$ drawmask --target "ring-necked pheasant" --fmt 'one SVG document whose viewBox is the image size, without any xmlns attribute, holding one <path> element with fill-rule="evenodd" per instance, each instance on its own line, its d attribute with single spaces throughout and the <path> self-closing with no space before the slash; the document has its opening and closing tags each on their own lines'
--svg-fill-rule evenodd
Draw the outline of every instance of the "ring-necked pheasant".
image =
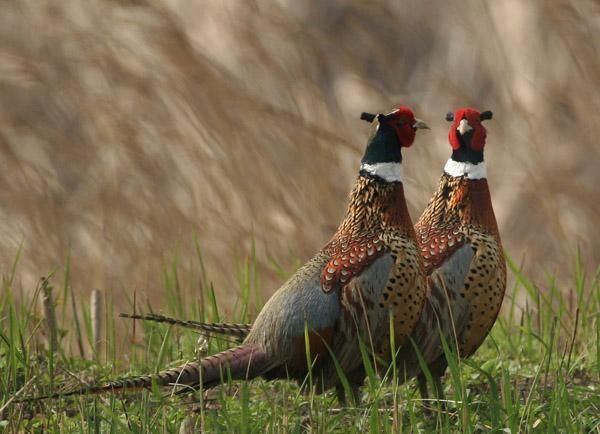
<svg viewBox="0 0 600 434">
<path fill-rule="evenodd" d="M 351 193 L 347 213 L 335 234 L 325 247 L 294 274 L 269 300 L 260 312 L 241 345 L 200 360 L 150 376 L 141 376 L 65 393 L 58 393 L 49 397 L 150 387 L 154 381 L 158 386 L 177 385 L 210 387 L 221 382 L 222 378 L 247 379 L 262 376 L 268 379 L 288 377 L 302 382 L 308 373 L 307 343 L 312 366 L 319 376 L 318 385 L 324 388 L 336 387 L 342 401 L 344 396 L 335 366 L 330 356 L 335 356 L 338 365 L 351 383 L 354 395 L 365 378 L 359 348 L 359 338 L 378 355 L 389 355 L 390 313 L 394 321 L 395 342 L 400 346 L 405 343 L 419 317 L 425 299 L 426 281 L 412 223 L 408 212 L 401 180 L 402 147 L 412 146 L 417 129 L 428 127 L 416 118 L 408 107 L 401 107 L 386 115 L 377 115 L 377 129 L 369 140 L 361 163 L 359 176 Z"/>
<path fill-rule="evenodd" d="M 452 153 L 444 168 L 438 188 L 415 226 L 427 275 L 440 272 L 445 280 L 453 276 L 447 272 L 451 260 L 468 270 L 463 285 L 455 286 L 451 284 L 430 288 L 423 314 L 413 334 L 414 339 L 420 346 L 433 377 L 437 395 L 443 399 L 441 379 L 448 364 L 439 346 L 439 338 L 436 328 L 435 315 L 440 316 L 440 326 L 447 339 L 457 343 L 459 357 L 466 358 L 473 354 L 486 338 L 498 315 L 506 289 L 506 265 L 487 180 L 484 152 L 487 131 L 481 122 L 492 118 L 492 111 L 480 112 L 471 108 L 462 108 L 447 114 L 446 119 L 452 123 L 448 136 Z M 424 399 L 428 396 L 425 374 L 421 373 L 418 377 L 419 388 Z M 436 349 L 439 355 L 435 357 Z"/>
<path fill-rule="evenodd" d="M 481 113 L 473 109 L 463 108 L 447 115 L 447 120 L 453 122 L 448 135 L 453 154 L 446 164 L 437 190 L 415 226 L 428 278 L 427 299 L 418 323 L 411 336 L 432 373 L 438 398 L 444 398 L 441 380 L 447 364 L 444 356 L 439 330 L 448 342 L 457 340 L 459 353 L 462 358 L 472 355 L 482 343 L 495 321 L 503 299 L 506 285 L 506 266 L 487 182 L 483 152 L 487 133 L 481 122 L 492 118 L 492 113 L 488 111 Z M 195 328 L 206 334 L 220 334 L 237 337 L 246 336 L 251 324 L 217 324 L 181 321 L 171 318 L 153 315 L 148 316 L 140 315 L 139 319 L 163 322 Z M 428 398 L 426 378 L 422 372 L 414 348 L 405 346 L 396 357 L 403 380 L 417 376 L 422 398 Z"/>
</svg>

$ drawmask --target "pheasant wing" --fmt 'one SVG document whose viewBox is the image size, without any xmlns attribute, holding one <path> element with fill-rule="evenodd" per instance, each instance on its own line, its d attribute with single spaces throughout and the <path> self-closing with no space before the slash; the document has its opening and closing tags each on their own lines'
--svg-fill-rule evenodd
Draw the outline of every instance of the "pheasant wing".
<svg viewBox="0 0 600 434">
<path fill-rule="evenodd" d="M 371 234 L 365 234 L 359 237 L 355 236 L 340 237 L 333 240 L 325 247 L 324 251 L 330 255 L 330 259 L 324 268 L 321 274 L 321 287 L 324 292 L 328 293 L 342 288 L 387 251 L 383 242 L 377 235 Z"/>
</svg>

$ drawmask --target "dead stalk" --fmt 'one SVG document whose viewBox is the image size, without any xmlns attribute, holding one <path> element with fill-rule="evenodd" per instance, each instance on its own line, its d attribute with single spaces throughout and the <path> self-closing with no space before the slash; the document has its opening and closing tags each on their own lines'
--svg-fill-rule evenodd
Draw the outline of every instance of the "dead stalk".
<svg viewBox="0 0 600 434">
<path fill-rule="evenodd" d="M 92 335 L 92 349 L 94 358 L 98 357 L 100 350 L 100 346 L 102 335 L 102 292 L 98 289 L 94 289 L 91 294 L 91 309 Z"/>
<path fill-rule="evenodd" d="M 42 278 L 41 285 L 42 293 L 41 304 L 46 328 L 47 348 L 50 352 L 55 352 L 57 348 L 57 338 L 58 334 L 54 300 L 52 294 L 52 287 L 47 278 Z"/>
</svg>

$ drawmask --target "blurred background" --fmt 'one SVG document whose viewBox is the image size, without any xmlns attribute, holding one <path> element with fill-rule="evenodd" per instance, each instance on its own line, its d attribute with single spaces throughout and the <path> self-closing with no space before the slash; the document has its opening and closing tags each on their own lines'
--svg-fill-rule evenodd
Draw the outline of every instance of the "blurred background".
<svg viewBox="0 0 600 434">
<path fill-rule="evenodd" d="M 488 176 L 505 249 L 542 287 L 551 274 L 569 290 L 577 248 L 592 272 L 600 262 L 599 215 L 600 105 L 600 3 L 593 0 L 523 1 L 519 0 L 446 2 L 434 0 L 391 1 L 324 0 L 22 0 L 2 3 L 0 27 L 0 272 L 7 276 L 22 244 L 14 285 L 31 291 L 42 274 L 58 269 L 55 281 L 60 284 L 70 251 L 72 288 L 83 296 L 95 287 L 113 291 L 117 299 L 135 290 L 159 310 L 165 296 L 163 270 L 175 261 L 193 292 L 199 266 L 194 237 L 202 253 L 205 267 L 224 310 L 240 296 L 237 272 L 243 259 L 255 249 L 260 288 L 267 297 L 283 281 L 274 263 L 289 271 L 309 257 L 329 239 L 343 215 L 370 127 L 358 119 L 361 111 L 386 111 L 399 104 L 410 105 L 433 129 L 418 136 L 414 147 L 405 152 L 405 181 L 412 217 L 416 220 L 436 186 L 448 155 L 446 112 L 465 105 L 494 110 L 494 119 L 486 124 Z"/>
</svg>

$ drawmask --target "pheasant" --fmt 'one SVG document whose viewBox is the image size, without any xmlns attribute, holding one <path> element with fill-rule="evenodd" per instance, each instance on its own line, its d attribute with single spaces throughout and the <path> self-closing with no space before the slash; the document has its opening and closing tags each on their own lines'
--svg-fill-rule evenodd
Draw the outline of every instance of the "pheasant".
<svg viewBox="0 0 600 434">
<path fill-rule="evenodd" d="M 220 383 L 227 372 L 231 379 L 249 379 L 261 376 L 267 379 L 290 378 L 302 382 L 311 368 L 318 375 L 320 390 L 335 388 L 341 401 L 346 401 L 337 372 L 339 367 L 351 385 L 354 400 L 364 379 L 363 364 L 359 349 L 359 340 L 363 341 L 376 355 L 391 358 L 390 340 L 399 347 L 405 343 L 417 321 L 425 299 L 426 281 L 412 223 L 408 211 L 401 180 L 402 147 L 411 147 L 418 129 L 428 128 L 425 123 L 416 119 L 408 107 L 400 107 L 386 115 L 362 115 L 377 121 L 377 128 L 369 140 L 361 164 L 359 174 L 352 191 L 346 215 L 333 237 L 322 249 L 283 284 L 263 307 L 242 343 L 236 347 L 152 376 L 141 376 L 48 396 L 43 398 L 151 387 L 154 381 L 158 386 L 183 385 L 188 388 L 211 387 Z M 390 338 L 390 314 L 393 319 L 394 341 Z"/>
<path fill-rule="evenodd" d="M 492 118 L 492 111 L 480 112 L 471 108 L 462 108 L 447 114 L 446 119 L 452 123 L 448 136 L 452 154 L 446 164 L 437 189 L 415 226 L 426 273 L 430 276 L 441 275 L 440 285 L 430 285 L 426 303 L 420 319 L 412 335 L 420 349 L 431 373 L 438 398 L 443 399 L 441 379 L 448 365 L 441 348 L 437 324 L 449 342 L 456 342 L 458 354 L 462 359 L 471 356 L 479 347 L 487 336 L 497 317 L 502 303 L 506 287 L 506 264 L 486 176 L 484 149 L 487 132 L 481 122 Z M 419 389 L 423 398 L 429 397 L 425 375 L 421 372 L 418 376 Z M 456 286 L 449 282 L 453 277 L 461 280 L 460 274 L 466 271 L 466 276 L 462 280 L 463 284 Z M 462 269 L 457 275 L 457 267 Z"/>
<path fill-rule="evenodd" d="M 480 113 L 474 109 L 464 108 L 447 114 L 447 120 L 453 122 L 448 135 L 453 154 L 445 165 L 439 186 L 415 227 L 428 281 L 426 302 L 411 338 L 432 374 L 438 398 L 443 399 L 441 380 L 447 364 L 444 356 L 440 333 L 449 342 L 457 341 L 460 356 L 464 358 L 473 354 L 485 339 L 499 312 L 506 286 L 506 266 L 488 187 L 483 152 L 487 133 L 481 122 L 492 118 L 492 112 L 487 111 Z M 422 397 L 428 399 L 426 377 L 421 371 L 418 356 L 413 347 L 405 345 L 396 357 L 402 381 L 416 376 Z M 204 333 L 243 337 L 250 330 L 251 324 L 217 324 L 194 322 L 193 327 Z M 152 316 L 137 316 L 141 319 L 190 326 L 172 318 Z"/>
</svg>

